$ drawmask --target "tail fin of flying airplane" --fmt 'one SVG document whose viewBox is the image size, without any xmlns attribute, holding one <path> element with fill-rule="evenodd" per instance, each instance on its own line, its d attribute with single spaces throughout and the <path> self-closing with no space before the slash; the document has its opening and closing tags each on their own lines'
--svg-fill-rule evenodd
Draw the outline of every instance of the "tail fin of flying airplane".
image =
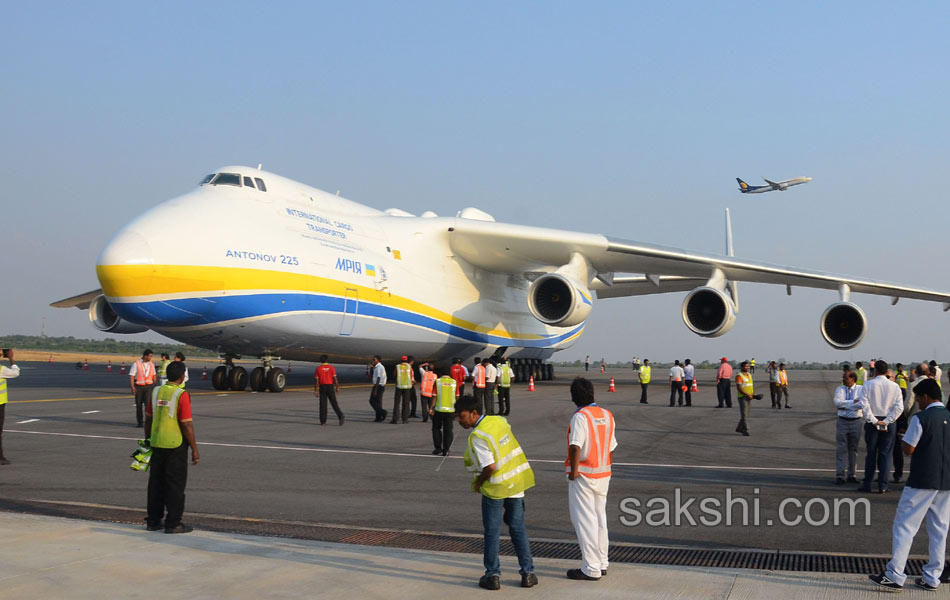
<svg viewBox="0 0 950 600">
<path fill-rule="evenodd" d="M 740 191 L 744 192 L 748 190 L 749 189 L 749 185 L 741 179 L 740 178 L 736 178 L 737 182 L 738 182 Z"/>
</svg>

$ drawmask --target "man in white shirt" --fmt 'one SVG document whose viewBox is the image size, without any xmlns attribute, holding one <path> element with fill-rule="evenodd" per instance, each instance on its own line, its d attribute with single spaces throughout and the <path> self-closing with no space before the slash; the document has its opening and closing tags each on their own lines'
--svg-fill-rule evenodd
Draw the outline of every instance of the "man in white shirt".
<svg viewBox="0 0 950 600">
<path fill-rule="evenodd" d="M 576 580 L 596 580 L 605 575 L 608 567 L 608 537 L 606 503 L 610 480 L 613 451 L 617 446 L 614 417 L 610 411 L 596 405 L 592 383 L 583 378 L 575 378 L 570 388 L 572 400 L 577 408 L 571 420 L 568 432 L 568 458 L 565 463 L 569 488 L 569 511 L 578 539 L 583 561 L 583 568 L 567 570 L 567 577 Z"/>
<path fill-rule="evenodd" d="M 381 362 L 381 358 L 378 354 L 373 357 L 373 364 L 372 381 L 373 385 L 370 397 L 369 402 L 375 413 L 375 417 L 374 422 L 384 422 L 388 414 L 382 407 L 382 402 L 383 394 L 387 380 L 387 376 L 385 368 Z"/>
<path fill-rule="evenodd" d="M 486 403 L 491 403 L 492 411 L 491 413 L 485 412 L 488 414 L 495 414 L 495 392 L 497 385 L 497 378 L 498 370 L 494 363 L 489 359 L 485 359 L 489 361 L 485 364 L 486 372 L 486 387 L 485 391 Z"/>
<path fill-rule="evenodd" d="M 670 392 L 670 407 L 675 406 L 678 393 L 678 404 L 682 407 L 684 399 L 683 387 L 684 371 L 680 364 L 680 362 L 677 358 L 673 367 L 671 367 L 669 377 L 671 394 Z"/>
<path fill-rule="evenodd" d="M 836 443 L 836 484 L 840 485 L 846 482 L 857 483 L 855 476 L 856 464 L 856 455 L 861 436 L 864 421 L 861 407 L 862 403 L 860 396 L 862 386 L 856 385 L 857 375 L 852 371 L 843 371 L 842 376 L 842 385 L 836 389 L 833 400 L 834 405 L 837 410 Z"/>
<path fill-rule="evenodd" d="M 691 406 L 691 390 L 694 380 L 695 367 L 691 363 L 691 359 L 686 359 L 683 367 L 684 375 L 684 383 L 686 387 L 685 396 L 685 402 L 686 406 Z"/>
<path fill-rule="evenodd" d="M 887 379 L 888 364 L 883 360 L 875 360 L 875 377 L 867 381 L 862 387 L 860 395 L 865 426 L 865 437 L 867 449 L 864 480 L 858 491 L 870 492 L 875 470 L 879 470 L 878 483 L 878 492 L 882 494 L 887 491 L 890 466 L 896 434 L 896 422 L 904 408 L 902 391 L 898 384 Z"/>
<path fill-rule="evenodd" d="M 19 367 L 14 363 L 14 349 L 3 349 L 3 358 L 8 358 L 10 367 L 0 366 L 0 465 L 6 465 L 11 464 L 9 460 L 4 457 L 2 446 L 2 435 L 7 401 L 7 380 L 18 377 L 20 373 Z"/>
</svg>

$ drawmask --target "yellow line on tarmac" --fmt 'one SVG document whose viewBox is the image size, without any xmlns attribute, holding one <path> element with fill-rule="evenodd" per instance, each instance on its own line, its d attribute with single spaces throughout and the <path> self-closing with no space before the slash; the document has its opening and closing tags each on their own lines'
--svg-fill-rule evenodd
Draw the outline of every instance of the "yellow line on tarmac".
<svg viewBox="0 0 950 600">
<path fill-rule="evenodd" d="M 118 394 L 110 396 L 85 397 L 65 398 L 36 399 L 30 400 L 13 400 L 9 401 L 10 404 L 27 403 L 69 402 L 74 401 L 87 401 L 113 399 L 130 399 L 131 393 L 127 394 Z M 190 395 L 194 396 L 211 395 L 226 395 L 248 393 L 244 391 L 221 390 L 194 392 L 189 390 Z M 349 385 L 342 385 L 340 389 L 349 389 L 366 387 L 370 387 L 372 384 L 351 384 Z M 313 388 L 303 387 L 285 388 L 285 391 L 309 391 Z"/>
</svg>

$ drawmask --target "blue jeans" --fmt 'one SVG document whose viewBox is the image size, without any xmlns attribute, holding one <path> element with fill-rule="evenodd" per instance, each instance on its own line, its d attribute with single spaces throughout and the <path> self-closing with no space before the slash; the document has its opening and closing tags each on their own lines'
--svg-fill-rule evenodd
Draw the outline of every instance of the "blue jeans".
<svg viewBox="0 0 950 600">
<path fill-rule="evenodd" d="M 886 490 L 892 456 L 896 435 L 896 425 L 892 422 L 885 431 L 879 431 L 874 424 L 865 423 L 865 435 L 867 450 L 863 487 L 870 488 L 876 470 L 879 470 L 878 481 L 878 490 Z"/>
<path fill-rule="evenodd" d="M 528 573 L 533 573 L 534 570 L 529 541 L 524 524 L 524 498 L 492 499 L 482 495 L 482 515 L 484 531 L 484 564 L 487 576 L 500 575 L 499 548 L 502 521 L 508 525 L 509 533 L 517 555 L 521 574 Z"/>
</svg>

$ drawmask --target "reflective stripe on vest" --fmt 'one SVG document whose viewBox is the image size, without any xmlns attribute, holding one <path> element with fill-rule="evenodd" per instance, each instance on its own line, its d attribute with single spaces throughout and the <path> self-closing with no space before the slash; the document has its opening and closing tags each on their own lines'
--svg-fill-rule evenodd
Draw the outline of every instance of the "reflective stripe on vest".
<svg viewBox="0 0 950 600">
<path fill-rule="evenodd" d="M 578 473 L 589 478 L 602 478 L 611 476 L 610 444 L 614 434 L 614 420 L 611 412 L 596 406 L 587 406 L 576 411 L 584 415 L 587 428 L 587 437 L 589 445 L 589 450 L 587 458 L 579 462 Z M 565 461 L 565 471 L 570 474 L 570 459 Z M 570 446 L 570 425 L 568 431 L 568 443 Z"/>
<path fill-rule="evenodd" d="M 140 359 L 136 361 L 136 372 L 135 385 L 152 385 L 155 381 L 155 371 L 154 364 L 150 362 L 145 362 Z"/>
<path fill-rule="evenodd" d="M 183 439 L 177 416 L 178 400 L 185 391 L 182 387 L 174 384 L 166 384 L 153 390 L 151 403 L 152 413 L 152 424 L 150 440 L 150 445 L 159 448 L 176 448 L 180 446 Z"/>
<path fill-rule="evenodd" d="M 512 370 L 510 366 L 506 363 L 499 367 L 498 384 L 501 387 L 507 388 L 511 386 L 512 374 Z"/>
<path fill-rule="evenodd" d="M 430 371 L 426 371 L 423 375 L 421 386 L 421 395 L 426 396 L 433 396 L 433 389 L 436 379 L 436 374 Z"/>
<path fill-rule="evenodd" d="M 7 387 L 7 378 L 0 378 L 0 405 L 6 404 L 8 400 Z"/>
<path fill-rule="evenodd" d="M 397 389 L 409 389 L 412 387 L 411 366 L 407 363 L 399 363 L 396 368 L 396 385 Z"/>
<path fill-rule="evenodd" d="M 448 376 L 443 376 L 436 381 L 436 402 L 434 407 L 434 411 L 439 412 L 454 412 L 455 408 L 456 393 L 457 385 L 455 380 Z"/>
<path fill-rule="evenodd" d="M 499 416 L 484 416 L 469 436 L 464 458 L 465 467 L 474 474 L 473 485 L 480 472 L 474 461 L 473 441 L 475 437 L 485 440 L 493 455 L 495 469 L 488 481 L 483 483 L 480 490 L 483 495 L 493 499 L 507 498 L 533 487 L 535 483 L 533 472 L 522 449 L 515 438 L 506 419 Z"/>
<path fill-rule="evenodd" d="M 475 386 L 479 388 L 486 388 L 486 369 L 483 365 L 478 365 L 475 369 Z"/>
<path fill-rule="evenodd" d="M 737 377 L 741 380 L 738 384 L 739 391 L 748 396 L 752 396 L 754 392 L 753 385 L 753 380 L 752 375 L 740 372 Z"/>
<path fill-rule="evenodd" d="M 640 368 L 640 382 L 648 384 L 651 380 L 651 374 L 652 368 L 649 366 L 644 366 Z"/>
</svg>

